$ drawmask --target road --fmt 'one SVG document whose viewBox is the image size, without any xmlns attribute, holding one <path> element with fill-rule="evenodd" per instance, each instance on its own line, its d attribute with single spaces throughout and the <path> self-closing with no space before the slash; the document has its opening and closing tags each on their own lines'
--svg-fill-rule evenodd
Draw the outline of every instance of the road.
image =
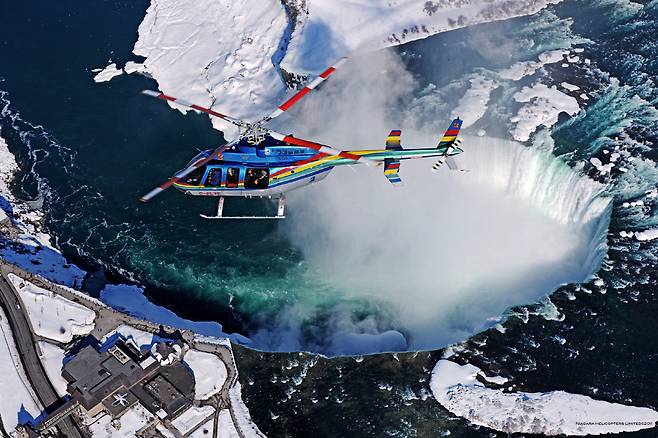
<svg viewBox="0 0 658 438">
<path fill-rule="evenodd" d="M 36 342 L 29 322 L 24 312 L 19 298 L 16 291 L 5 276 L 5 269 L 0 269 L 0 302 L 5 310 L 22 363 L 29 381 L 43 406 L 48 407 L 60 399 L 46 374 L 41 361 L 35 348 Z M 82 438 L 82 435 L 71 418 L 67 417 L 56 426 L 64 436 L 74 438 Z"/>
</svg>

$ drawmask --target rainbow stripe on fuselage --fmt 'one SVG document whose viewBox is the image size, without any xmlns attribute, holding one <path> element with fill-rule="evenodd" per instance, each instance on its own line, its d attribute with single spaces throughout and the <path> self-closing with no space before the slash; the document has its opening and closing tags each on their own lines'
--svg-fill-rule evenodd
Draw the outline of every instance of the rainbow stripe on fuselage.
<svg viewBox="0 0 658 438">
<path fill-rule="evenodd" d="M 199 174 L 174 183 L 176 188 L 188 194 L 202 196 L 274 196 L 321 180 L 336 166 L 357 164 L 363 162 L 380 162 L 384 164 L 384 174 L 391 183 L 396 184 L 401 182 L 398 172 L 401 161 L 409 159 L 458 155 L 462 150 L 456 146 L 455 141 L 463 122 L 456 118 L 442 136 L 437 147 L 422 149 L 402 149 L 400 141 L 401 130 L 392 130 L 386 140 L 386 149 L 338 151 L 338 155 L 333 155 L 322 145 L 290 136 L 283 136 L 278 140 L 268 134 L 258 146 L 250 145 L 244 140 L 222 153 L 221 160 L 212 160 L 199 169 Z M 260 174 L 264 170 L 268 176 L 260 180 L 267 183 L 256 187 L 249 175 Z M 230 169 L 239 173 L 239 178 L 232 187 L 229 183 L 227 176 Z M 205 159 L 211 151 L 206 151 L 196 156 L 186 167 L 198 160 Z"/>
<path fill-rule="evenodd" d="M 322 154 L 308 148 L 290 147 L 295 153 L 286 158 L 296 158 L 294 162 L 284 163 L 279 163 L 274 159 L 267 160 L 257 159 L 257 154 L 250 154 L 241 152 L 224 154 L 221 161 L 207 165 L 200 184 L 188 184 L 181 182 L 174 184 L 176 188 L 191 195 L 208 196 L 269 196 L 278 194 L 316 182 L 324 178 L 336 166 L 356 164 L 353 160 L 338 156 Z M 440 147 L 424 149 L 414 149 L 350 150 L 351 154 L 365 157 L 371 160 L 382 162 L 387 159 L 402 160 L 440 156 L 445 154 L 449 147 Z M 237 187 L 226 187 L 226 178 L 223 174 L 220 186 L 212 187 L 203 184 L 207 179 L 212 168 L 221 168 L 225 174 L 225 168 L 240 168 L 240 179 Z M 269 169 L 269 180 L 267 189 L 244 188 L 244 174 L 246 168 Z M 463 151 L 454 147 L 449 155 L 457 155 Z"/>
</svg>

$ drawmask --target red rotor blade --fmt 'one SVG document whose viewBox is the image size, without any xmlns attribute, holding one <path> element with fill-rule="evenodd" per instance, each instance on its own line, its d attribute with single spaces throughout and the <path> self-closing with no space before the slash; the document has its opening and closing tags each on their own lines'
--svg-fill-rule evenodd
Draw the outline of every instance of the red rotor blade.
<svg viewBox="0 0 658 438">
<path fill-rule="evenodd" d="M 327 79 L 334 71 L 347 61 L 348 57 L 344 57 L 328 68 L 289 99 L 281 105 L 266 117 L 263 119 L 263 123 L 269 121 L 277 117 L 294 105 L 301 99 Z"/>
<path fill-rule="evenodd" d="M 142 90 L 142 94 L 168 101 L 173 102 L 179 105 L 183 106 L 220 118 L 240 127 L 245 127 L 249 124 L 245 122 L 215 111 L 209 108 L 202 107 L 184 100 L 167 95 L 163 93 L 151 90 Z"/>
</svg>

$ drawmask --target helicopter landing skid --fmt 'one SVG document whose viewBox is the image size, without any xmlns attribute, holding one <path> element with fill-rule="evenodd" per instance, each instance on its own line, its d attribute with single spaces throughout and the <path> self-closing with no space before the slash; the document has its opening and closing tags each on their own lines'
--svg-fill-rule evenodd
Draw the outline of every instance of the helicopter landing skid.
<svg viewBox="0 0 658 438">
<path fill-rule="evenodd" d="M 200 214 L 201 217 L 205 219 L 242 219 L 246 220 L 255 219 L 284 219 L 285 217 L 284 213 L 285 205 L 285 196 L 282 194 L 279 198 L 278 202 L 277 215 L 275 216 L 223 216 L 224 198 L 223 196 L 220 197 L 218 203 L 217 213 L 215 216 L 211 216 Z"/>
</svg>

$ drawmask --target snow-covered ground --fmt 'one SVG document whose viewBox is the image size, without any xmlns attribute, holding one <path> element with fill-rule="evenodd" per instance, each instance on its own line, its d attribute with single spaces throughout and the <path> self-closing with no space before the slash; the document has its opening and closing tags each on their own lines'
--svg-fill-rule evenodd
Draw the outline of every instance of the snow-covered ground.
<svg viewBox="0 0 658 438">
<path fill-rule="evenodd" d="M 207 438 L 213 436 L 213 432 L 214 420 L 210 419 L 203 424 L 197 429 L 188 436 L 188 438 Z M 222 429 L 218 429 L 218 437 L 227 438 L 229 437 L 228 433 Z"/>
<path fill-rule="evenodd" d="M 440 360 L 433 369 L 430 385 L 434 397 L 449 411 L 473 423 L 507 433 L 532 433 L 548 435 L 579 435 L 615 433 L 652 428 L 658 421 L 658 412 L 648 408 L 629 406 L 592 399 L 586 396 L 559 391 L 540 393 L 507 392 L 497 389 L 488 388 L 476 379 L 477 375 L 490 383 L 504 384 L 505 379 L 486 377 L 480 369 L 470 364 L 460 365 L 449 360 Z"/>
<path fill-rule="evenodd" d="M 139 27 L 139 37 L 133 52 L 146 58 L 142 66 L 132 63 L 126 72 L 136 72 L 154 77 L 163 92 L 203 106 L 209 106 L 237 118 L 256 120 L 271 111 L 282 99 L 287 90 L 280 69 L 298 75 L 318 74 L 338 59 L 360 50 L 369 50 L 401 44 L 460 27 L 534 13 L 557 0 L 400 0 L 393 2 L 358 0 L 285 0 L 286 7 L 278 0 L 247 0 L 239 2 L 206 0 L 152 0 L 145 17 Z M 230 137 L 236 134 L 235 128 L 219 119 L 213 119 L 213 125 Z M 104 80 L 121 72 L 111 64 L 96 77 Z"/>
<path fill-rule="evenodd" d="M 202 406 L 200 407 L 192 406 L 185 411 L 175 419 L 172 422 L 173 426 L 181 433 L 185 435 L 188 433 L 198 425 L 203 422 L 216 411 L 212 406 Z"/>
<path fill-rule="evenodd" d="M 67 381 L 63 378 L 62 373 L 63 361 L 65 356 L 65 352 L 62 348 L 47 342 L 40 341 L 38 344 L 41 354 L 40 358 L 49 380 L 53 385 L 58 395 L 61 397 L 67 394 Z"/>
<path fill-rule="evenodd" d="M 12 431 L 17 425 L 21 409 L 27 410 L 33 417 L 37 417 L 41 411 L 40 404 L 36 396 L 31 389 L 29 382 L 23 370 L 11 330 L 8 324 L 4 310 L 0 308 L 0 357 L 0 417 L 5 430 Z"/>
<path fill-rule="evenodd" d="M 37 335 L 60 342 L 68 343 L 77 335 L 81 336 L 89 334 L 94 327 L 95 312 L 82 305 L 75 303 L 10 273 L 8 277 L 17 290 L 26 309 L 33 329 Z"/>
<path fill-rule="evenodd" d="M 10 273 L 8 277 L 17 290 L 25 306 L 32 325 L 36 334 L 63 343 L 69 342 L 77 335 L 85 335 L 91 332 L 94 327 L 95 312 L 84 306 L 73 302 L 50 291 L 37 286 Z"/>
<path fill-rule="evenodd" d="M 94 438 L 134 438 L 137 432 L 156 418 L 142 406 L 138 403 L 127 410 L 118 420 L 113 422 L 111 417 L 108 415 L 99 416 L 97 421 L 90 425 L 89 428 Z"/>
<path fill-rule="evenodd" d="M 249 437 L 264 438 L 265 436 L 258 428 L 258 427 L 252 420 L 248 410 L 241 397 L 241 386 L 238 381 L 229 391 L 229 395 L 232 409 L 238 426 L 244 437 Z"/>
<path fill-rule="evenodd" d="M 218 436 L 225 438 L 241 438 L 234 425 L 229 411 L 228 409 L 223 409 L 219 414 L 218 422 L 217 427 Z M 244 435 L 251 436 L 246 434 Z"/>
<path fill-rule="evenodd" d="M 102 344 L 117 333 L 119 334 L 128 341 L 132 341 L 137 348 L 149 348 L 153 343 L 153 334 L 136 328 L 129 325 L 122 324 L 114 330 L 106 335 L 100 340 Z"/>
<path fill-rule="evenodd" d="M 184 355 L 184 361 L 191 369 L 195 378 L 195 399 L 205 400 L 220 391 L 227 377 L 227 370 L 222 360 L 217 356 L 213 354 L 191 349 Z"/>
</svg>

